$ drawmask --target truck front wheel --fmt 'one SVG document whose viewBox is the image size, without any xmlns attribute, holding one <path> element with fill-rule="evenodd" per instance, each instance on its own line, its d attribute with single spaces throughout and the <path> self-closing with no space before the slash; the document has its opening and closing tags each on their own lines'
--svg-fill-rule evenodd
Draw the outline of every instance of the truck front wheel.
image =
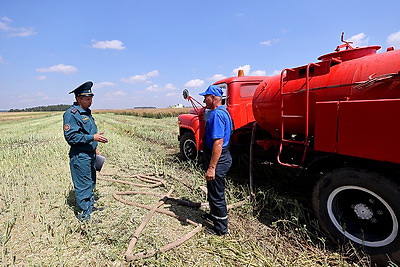
<svg viewBox="0 0 400 267">
<path fill-rule="evenodd" d="M 195 138 L 193 133 L 189 132 L 185 132 L 180 139 L 180 150 L 183 160 L 189 161 L 193 161 L 197 160 L 198 154 Z"/>
<path fill-rule="evenodd" d="M 359 245 L 364 247 L 369 254 L 374 255 L 392 255 L 392 257 L 398 257 L 400 246 L 399 219 L 400 217 L 400 189 L 398 185 L 386 177 L 381 174 L 364 170 L 349 168 L 341 168 L 326 174 L 318 181 L 314 189 L 313 196 L 313 208 L 320 223 L 325 230 L 331 234 L 334 239 L 345 242 L 350 240 Z M 399 262 L 399 258 L 395 259 L 391 259 Z"/>
</svg>

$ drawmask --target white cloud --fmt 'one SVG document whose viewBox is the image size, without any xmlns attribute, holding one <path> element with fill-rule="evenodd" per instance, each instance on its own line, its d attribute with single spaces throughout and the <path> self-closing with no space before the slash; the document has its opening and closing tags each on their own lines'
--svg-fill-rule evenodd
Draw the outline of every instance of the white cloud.
<svg viewBox="0 0 400 267">
<path fill-rule="evenodd" d="M 115 94 L 113 95 L 118 96 L 124 96 L 127 94 L 122 91 L 117 91 L 113 93 Z"/>
<path fill-rule="evenodd" d="M 368 46 L 369 39 L 364 33 L 360 33 L 356 35 L 350 37 L 347 41 L 354 42 L 351 45 L 354 47 L 361 47 Z"/>
<path fill-rule="evenodd" d="M 207 78 L 207 80 L 213 82 L 224 79 L 225 78 L 227 77 L 222 74 L 216 74 L 211 77 Z"/>
<path fill-rule="evenodd" d="M 151 84 L 152 82 L 148 80 L 151 77 L 155 77 L 159 75 L 159 74 L 158 70 L 154 70 L 142 75 L 136 75 L 126 78 L 121 78 L 121 82 L 122 81 L 126 83 L 135 84 L 140 83 Z"/>
<path fill-rule="evenodd" d="M 23 27 L 19 28 L 15 28 L 7 25 L 13 21 L 7 17 L 3 17 L 1 18 L 0 19 L 0 30 L 7 31 L 5 32 L 10 32 L 9 36 L 14 36 L 25 37 L 30 36 L 36 34 L 36 33 L 33 28 L 29 27 L 30 28 Z"/>
<path fill-rule="evenodd" d="M 104 81 L 106 82 L 95 83 L 93 86 L 94 89 L 98 89 L 109 86 L 116 86 L 116 84 L 112 82 L 110 82 Z"/>
<path fill-rule="evenodd" d="M 233 77 L 238 75 L 238 70 L 243 70 L 245 76 L 266 76 L 266 72 L 267 71 L 263 70 L 250 71 L 251 68 L 250 65 L 245 65 L 234 69 L 232 72 Z"/>
<path fill-rule="evenodd" d="M 17 32 L 15 32 L 10 34 L 9 36 L 14 36 L 25 37 L 33 35 L 37 34 L 36 33 L 33 28 L 19 28 L 14 30 Z"/>
<path fill-rule="evenodd" d="M 11 22 L 13 21 L 9 18 L 5 16 L 3 16 L 0 20 L 7 22 Z"/>
<path fill-rule="evenodd" d="M 178 89 L 179 88 L 175 87 L 172 83 L 167 83 L 164 87 L 160 87 L 160 86 L 155 84 L 150 86 L 146 88 L 146 91 L 151 92 L 159 92 L 170 91 L 174 91 Z"/>
<path fill-rule="evenodd" d="M 271 76 L 280 75 L 281 73 L 281 71 L 277 70 L 273 71 L 270 75 Z"/>
<path fill-rule="evenodd" d="M 392 46 L 396 48 L 400 48 L 400 31 L 398 32 L 393 33 L 388 36 L 387 41 L 386 41 L 389 46 Z"/>
<path fill-rule="evenodd" d="M 165 95 L 167 97 L 181 97 L 180 93 L 174 92 L 170 92 Z"/>
<path fill-rule="evenodd" d="M 160 85 L 155 85 L 157 84 L 153 85 L 152 85 L 146 88 L 145 90 L 149 92 L 160 92 L 162 89 L 158 86 Z"/>
<path fill-rule="evenodd" d="M 75 67 L 70 65 L 58 64 L 60 65 L 56 65 L 49 67 L 46 68 L 46 67 L 35 69 L 39 72 L 61 72 L 67 74 L 75 73 L 78 69 Z"/>
<path fill-rule="evenodd" d="M 175 87 L 172 83 L 167 83 L 165 87 L 167 90 L 176 90 L 179 88 Z"/>
<path fill-rule="evenodd" d="M 6 31 L 10 31 L 11 29 L 12 28 L 8 26 L 7 23 L 1 22 L 0 20 L 0 29 Z"/>
<path fill-rule="evenodd" d="M 249 74 L 252 76 L 266 76 L 266 71 L 264 70 L 257 70 L 252 72 Z"/>
<path fill-rule="evenodd" d="M 126 93 L 120 90 L 118 91 L 112 92 L 105 95 L 107 97 L 116 97 L 125 96 L 126 94 Z"/>
<path fill-rule="evenodd" d="M 45 80 L 48 78 L 44 75 L 40 75 L 42 76 L 37 76 L 36 79 L 39 80 Z"/>
<path fill-rule="evenodd" d="M 260 41 L 260 45 L 264 45 L 271 46 L 274 44 L 279 42 L 279 39 L 271 39 L 273 40 L 269 40 L 261 42 Z"/>
<path fill-rule="evenodd" d="M 19 103 L 28 103 L 35 102 L 38 100 L 47 100 L 51 98 L 48 95 L 43 92 L 37 92 L 33 93 L 20 95 L 17 97 L 20 99 Z"/>
<path fill-rule="evenodd" d="M 104 41 L 100 41 L 92 40 L 92 46 L 93 48 L 106 49 L 122 50 L 125 49 L 125 48 L 122 42 L 118 40 L 114 40 L 108 41 L 109 40 Z"/>
<path fill-rule="evenodd" d="M 185 82 L 185 87 L 194 88 L 203 87 L 204 85 L 204 81 L 199 79 L 195 79 L 191 80 L 186 83 Z"/>
<path fill-rule="evenodd" d="M 262 45 L 272 46 L 272 42 L 273 41 L 270 40 L 261 42 L 259 43 Z"/>
<path fill-rule="evenodd" d="M 136 75 L 132 76 L 128 78 L 122 78 L 121 81 L 128 83 L 133 83 L 131 84 L 140 83 L 145 83 L 147 81 L 148 77 L 149 76 L 143 75 Z"/>
<path fill-rule="evenodd" d="M 148 77 L 154 77 L 159 75 L 159 74 L 158 70 L 154 70 L 149 72 L 146 74 Z"/>
<path fill-rule="evenodd" d="M 0 63 L 5 63 L 5 62 L 2 56 L 0 56 Z"/>
</svg>

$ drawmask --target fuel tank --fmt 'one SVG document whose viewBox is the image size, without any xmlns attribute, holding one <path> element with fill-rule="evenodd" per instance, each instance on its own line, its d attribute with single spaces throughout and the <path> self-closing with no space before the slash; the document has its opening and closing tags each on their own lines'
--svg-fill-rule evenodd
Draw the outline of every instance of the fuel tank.
<svg viewBox="0 0 400 267">
<path fill-rule="evenodd" d="M 400 51 L 389 48 L 386 52 L 377 53 L 381 46 L 371 46 L 359 48 L 353 48 L 347 44 L 344 50 L 340 50 L 343 46 L 338 46 L 337 51 L 319 57 L 318 62 L 282 71 L 281 75 L 268 77 L 258 86 L 254 94 L 252 103 L 254 116 L 260 127 L 278 138 L 281 134 L 282 117 L 286 117 L 284 130 L 285 134 L 293 135 L 304 134 L 307 124 L 311 135 L 314 128 L 315 102 L 328 101 L 369 100 L 380 99 L 400 99 L 400 81 L 399 77 L 400 65 Z M 307 118 L 308 123 L 304 124 Z"/>
</svg>

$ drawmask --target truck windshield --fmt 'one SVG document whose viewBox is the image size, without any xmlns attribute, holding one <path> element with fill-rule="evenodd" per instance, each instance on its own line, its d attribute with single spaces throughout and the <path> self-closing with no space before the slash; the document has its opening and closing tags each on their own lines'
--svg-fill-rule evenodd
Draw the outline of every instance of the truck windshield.
<svg viewBox="0 0 400 267">
<path fill-rule="evenodd" d="M 225 83 L 221 84 L 218 84 L 218 85 L 222 90 L 223 92 L 222 103 L 225 107 L 226 106 L 227 98 L 230 96 L 227 96 L 227 84 Z"/>
</svg>

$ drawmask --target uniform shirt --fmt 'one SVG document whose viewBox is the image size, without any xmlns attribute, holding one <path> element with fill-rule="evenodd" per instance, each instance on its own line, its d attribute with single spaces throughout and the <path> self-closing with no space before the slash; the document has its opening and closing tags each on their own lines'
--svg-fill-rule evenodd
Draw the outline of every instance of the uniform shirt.
<svg viewBox="0 0 400 267">
<path fill-rule="evenodd" d="M 75 151 L 78 152 L 82 151 L 89 152 L 93 152 L 96 150 L 98 142 L 94 140 L 94 136 L 97 132 L 97 127 L 91 113 L 90 109 L 85 110 L 79 106 L 76 101 L 63 115 L 64 133 L 64 137 L 67 142 L 71 147 L 71 151 Z"/>
<path fill-rule="evenodd" d="M 205 138 L 205 143 L 206 147 L 210 150 L 212 149 L 214 143 L 214 139 L 218 139 L 223 138 L 223 148 L 225 148 L 229 145 L 232 128 L 232 121 L 230 116 L 228 112 L 224 106 L 220 106 L 214 110 L 210 112 L 209 117 L 206 123 Z"/>
</svg>

